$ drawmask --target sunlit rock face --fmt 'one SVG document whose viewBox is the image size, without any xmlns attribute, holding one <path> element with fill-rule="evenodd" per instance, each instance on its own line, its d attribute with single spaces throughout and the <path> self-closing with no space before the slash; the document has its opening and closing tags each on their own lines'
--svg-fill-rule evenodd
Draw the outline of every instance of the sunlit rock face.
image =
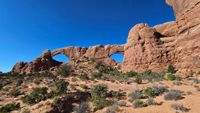
<svg viewBox="0 0 200 113">
<path fill-rule="evenodd" d="M 108 45 L 104 46 L 100 45 L 86 48 L 78 47 L 67 47 L 51 51 L 50 50 L 46 50 L 36 59 L 28 63 L 20 62 L 15 65 L 12 71 L 18 73 L 24 72 L 28 73 L 38 71 L 48 70 L 52 67 L 58 66 L 63 63 L 55 61 L 52 57 L 59 54 L 63 54 L 71 60 L 69 61 L 76 61 L 85 58 L 103 62 L 111 66 L 118 65 L 111 57 L 111 55 L 118 53 L 124 54 L 124 61 L 120 64 L 123 71 L 132 71 L 141 72 L 145 70 L 150 69 L 154 71 L 161 71 L 166 70 L 167 66 L 170 64 L 174 65 L 177 70 L 177 74 L 183 76 L 189 76 L 196 72 L 200 71 L 200 8 L 200 0 L 166 0 L 166 3 L 172 7 L 176 16 L 176 20 L 151 27 L 145 24 L 139 24 L 133 27 L 130 31 L 127 39 L 127 43 L 123 45 Z"/>
</svg>

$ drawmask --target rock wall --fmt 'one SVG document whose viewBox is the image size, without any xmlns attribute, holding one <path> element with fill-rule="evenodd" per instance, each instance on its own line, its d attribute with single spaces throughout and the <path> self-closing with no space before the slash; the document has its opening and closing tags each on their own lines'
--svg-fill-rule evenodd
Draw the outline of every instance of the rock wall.
<svg viewBox="0 0 200 113">
<path fill-rule="evenodd" d="M 45 70 L 51 68 L 51 67 L 60 65 L 61 63 L 56 61 L 51 58 L 58 54 L 63 54 L 71 60 L 71 61 L 76 60 L 83 58 L 93 59 L 97 61 L 102 61 L 110 65 L 116 65 L 116 62 L 111 59 L 110 56 L 116 53 L 120 53 L 124 54 L 124 61 L 122 64 L 122 71 L 135 71 L 140 72 L 145 70 L 150 69 L 154 71 L 159 71 L 166 70 L 167 66 L 171 64 L 175 66 L 177 70 L 177 74 L 184 76 L 189 76 L 196 72 L 200 71 L 200 8 L 200 0 L 166 0 L 167 4 L 171 6 L 174 10 L 176 18 L 176 20 L 152 27 L 152 28 L 145 24 L 139 24 L 133 27 L 130 31 L 127 39 L 127 43 L 123 45 L 112 45 L 102 46 L 100 45 L 87 48 L 75 47 L 68 47 L 56 50 L 51 51 L 47 50 L 43 52 L 41 56 L 35 60 L 29 63 L 20 62 L 15 65 L 12 71 L 15 72 L 31 72 Z"/>
</svg>

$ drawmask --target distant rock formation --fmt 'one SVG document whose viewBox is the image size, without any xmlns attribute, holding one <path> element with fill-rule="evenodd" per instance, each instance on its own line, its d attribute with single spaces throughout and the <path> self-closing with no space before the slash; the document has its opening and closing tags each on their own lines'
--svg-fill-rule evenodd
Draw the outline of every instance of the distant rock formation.
<svg viewBox="0 0 200 113">
<path fill-rule="evenodd" d="M 116 53 L 120 53 L 124 54 L 124 60 L 121 66 L 123 71 L 135 71 L 140 72 L 145 70 L 150 69 L 154 71 L 159 71 L 166 70 L 167 66 L 170 64 L 174 65 L 177 70 L 177 74 L 183 76 L 189 76 L 196 72 L 200 71 L 200 8 L 200 0 L 166 0 L 167 4 L 173 7 L 176 17 L 176 21 L 169 22 L 156 26 L 152 28 L 145 24 L 139 24 L 133 27 L 130 31 L 127 39 L 127 43 L 123 45 L 119 45 L 95 46 L 87 48 L 75 47 L 68 47 L 52 51 L 48 50 L 44 51 L 39 58 L 29 63 L 20 62 L 16 64 L 13 68 L 12 72 L 20 73 L 24 72 L 28 73 L 38 71 L 47 70 L 54 66 L 58 66 L 62 63 L 56 61 L 51 58 L 58 54 L 63 54 L 68 57 L 71 61 L 80 59 L 84 57 L 98 61 L 102 61 L 110 65 L 118 65 L 110 56 Z"/>
<path fill-rule="evenodd" d="M 49 50 L 45 50 L 40 56 L 40 57 L 28 63 L 22 62 L 15 64 L 12 70 L 12 72 L 17 73 L 30 73 L 40 71 L 48 70 L 53 67 L 58 66 L 62 64 L 62 62 L 55 61 L 52 57 L 57 55 L 59 54 L 63 54 L 71 60 L 69 61 L 77 61 L 83 58 L 87 58 L 91 60 L 100 61 L 104 62 L 109 65 L 114 65 L 118 64 L 112 59 L 111 60 L 111 55 L 115 54 L 116 53 L 124 53 L 124 46 L 122 45 L 105 45 L 107 46 L 97 45 L 99 46 L 88 47 L 90 48 L 72 47 L 68 47 L 55 50 L 51 51 Z"/>
</svg>

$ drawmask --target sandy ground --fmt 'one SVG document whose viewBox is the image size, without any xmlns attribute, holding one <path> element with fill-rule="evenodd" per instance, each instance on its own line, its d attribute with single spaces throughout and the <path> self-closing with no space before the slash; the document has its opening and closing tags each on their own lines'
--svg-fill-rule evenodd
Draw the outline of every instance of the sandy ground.
<svg viewBox="0 0 200 113">
<path fill-rule="evenodd" d="M 198 88 L 197 87 L 200 87 L 200 84 L 195 84 L 195 88 L 194 85 L 191 85 L 191 80 L 186 80 L 180 81 L 184 84 L 180 85 L 181 86 L 174 85 L 172 81 L 163 81 L 151 83 L 145 83 L 141 84 L 131 83 L 132 84 L 121 83 L 117 81 L 116 82 L 104 81 L 100 80 L 94 81 L 82 81 L 78 79 L 73 81 L 71 77 L 65 80 L 69 81 L 71 86 L 75 87 L 75 89 L 77 89 L 81 90 L 80 85 L 80 84 L 84 84 L 88 86 L 89 88 L 93 88 L 94 85 L 101 84 L 105 84 L 108 86 L 109 90 L 112 90 L 117 91 L 122 90 L 122 92 L 125 92 L 125 99 L 121 101 L 126 101 L 127 103 L 126 107 L 119 107 L 120 111 L 117 112 L 120 113 L 181 113 L 181 111 L 177 111 L 172 108 L 171 109 L 171 104 L 178 103 L 178 104 L 182 104 L 186 107 L 190 109 L 188 113 L 200 113 L 200 91 L 196 89 Z M 144 89 L 149 86 L 156 86 L 154 85 L 163 86 L 167 86 L 169 90 L 171 89 L 175 89 L 187 92 L 189 91 L 193 93 L 189 95 L 188 94 L 184 95 L 184 99 L 176 101 L 168 101 L 164 100 L 164 95 L 159 96 L 155 98 L 156 102 L 161 103 L 163 104 L 159 105 L 154 105 L 141 108 L 137 108 L 137 109 L 132 107 L 132 103 L 129 100 L 128 94 L 135 89 Z M 21 109 L 17 111 L 13 111 L 13 113 L 17 113 L 21 112 L 26 108 L 28 108 L 31 112 L 32 113 L 45 113 L 49 108 L 50 110 L 50 104 L 51 104 L 53 100 L 49 99 L 45 101 L 43 101 L 37 104 L 32 106 L 26 107 L 25 106 L 20 99 L 20 97 L 16 98 L 12 98 L 8 96 L 1 94 L 0 97 L 0 106 L 2 106 L 8 103 L 15 102 L 20 102 L 21 106 Z M 105 109 L 97 111 L 96 113 L 103 113 L 106 111 L 106 107 Z M 30 89 L 35 86 L 33 84 L 29 84 L 27 88 L 28 89 Z"/>
</svg>

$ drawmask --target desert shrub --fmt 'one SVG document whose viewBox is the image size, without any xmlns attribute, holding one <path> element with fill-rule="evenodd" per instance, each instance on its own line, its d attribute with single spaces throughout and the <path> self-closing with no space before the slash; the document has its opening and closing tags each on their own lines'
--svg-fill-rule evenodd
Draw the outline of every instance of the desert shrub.
<svg viewBox="0 0 200 113">
<path fill-rule="evenodd" d="M 123 73 L 123 77 L 127 78 L 132 77 L 134 77 L 138 75 L 138 73 L 136 72 L 131 71 L 129 72 Z"/>
<path fill-rule="evenodd" d="M 119 107 L 116 105 L 112 105 L 114 106 L 107 107 L 106 111 L 104 112 L 107 113 L 117 113 L 119 111 Z"/>
<path fill-rule="evenodd" d="M 137 99 L 139 100 L 134 101 L 133 103 L 133 107 L 136 108 L 146 107 L 147 106 L 144 101 Z"/>
<path fill-rule="evenodd" d="M 93 103 L 95 107 L 94 111 L 105 108 L 105 107 L 113 105 L 114 101 L 110 100 L 106 100 L 105 98 L 98 98 L 97 100 L 93 101 Z"/>
<path fill-rule="evenodd" d="M 155 97 L 156 95 L 155 89 L 150 87 L 147 87 L 144 91 L 145 95 L 146 95 L 150 97 Z"/>
<path fill-rule="evenodd" d="M 130 99 L 134 101 L 135 100 L 143 98 L 143 96 L 142 91 L 141 91 L 137 89 L 133 91 L 129 94 L 129 97 L 132 98 Z"/>
<path fill-rule="evenodd" d="M 154 99 L 155 98 L 149 98 L 146 100 L 146 104 L 149 106 L 150 105 L 156 105 L 157 104 Z"/>
<path fill-rule="evenodd" d="M 191 79 L 193 80 L 192 83 L 193 84 L 200 84 L 200 80 L 195 78 L 196 79 Z"/>
<path fill-rule="evenodd" d="M 56 89 L 57 87 L 56 92 L 59 94 L 65 94 L 68 86 L 69 84 L 69 83 L 63 80 L 60 80 L 56 81 L 55 85 L 56 83 Z"/>
<path fill-rule="evenodd" d="M 178 90 L 170 90 L 164 97 L 165 100 L 179 100 L 183 98 L 182 95 L 183 92 Z"/>
<path fill-rule="evenodd" d="M 61 66 L 60 66 L 57 71 L 57 74 L 61 76 L 66 77 L 70 75 L 72 71 L 72 69 L 71 65 L 66 64 Z"/>
<path fill-rule="evenodd" d="M 142 80 L 141 76 L 137 75 L 139 76 L 136 76 L 135 80 L 134 80 L 137 84 L 141 84 L 142 82 Z"/>
<path fill-rule="evenodd" d="M 94 87 L 91 92 L 92 100 L 92 101 L 94 105 L 96 110 L 101 109 L 112 104 L 112 102 L 107 100 L 106 101 L 107 93 L 108 89 L 106 85 L 102 84 L 101 84 L 94 86 Z"/>
<path fill-rule="evenodd" d="M 167 71 L 168 73 L 172 73 L 172 74 L 176 72 L 176 71 L 173 65 L 170 64 L 168 67 Z"/>
<path fill-rule="evenodd" d="M 93 72 L 92 75 L 93 78 L 96 79 L 101 79 L 103 75 L 103 73 L 96 71 L 98 72 Z"/>
<path fill-rule="evenodd" d="M 176 110 L 178 110 L 184 112 L 188 112 L 189 110 L 189 109 L 185 107 L 181 104 L 171 104 L 171 107 Z"/>
<path fill-rule="evenodd" d="M 20 86 L 23 82 L 22 78 L 21 80 L 20 78 L 18 81 L 17 79 L 16 87 Z"/>
<path fill-rule="evenodd" d="M 110 66 L 107 66 L 107 65 L 100 61 L 101 62 L 97 62 L 95 66 L 95 67 L 99 72 L 104 73 L 108 73 L 114 69 Z"/>
<path fill-rule="evenodd" d="M 89 80 L 89 79 L 88 75 L 84 73 L 85 74 L 82 74 L 78 77 L 82 80 Z"/>
<path fill-rule="evenodd" d="M 155 95 L 157 96 L 161 95 L 166 92 L 168 92 L 168 91 L 167 87 L 163 86 L 153 86 L 154 92 L 155 90 Z"/>
<path fill-rule="evenodd" d="M 158 73 L 155 79 L 157 81 L 163 80 L 165 75 L 165 73 L 166 72 L 162 71 Z"/>
<path fill-rule="evenodd" d="M 92 99 L 96 100 L 94 99 L 101 98 L 106 98 L 107 94 L 108 88 L 106 85 L 102 84 L 99 84 L 95 86 L 94 87 L 91 92 L 92 98 Z"/>
<path fill-rule="evenodd" d="M 21 95 L 21 93 L 19 89 L 17 88 L 12 89 L 9 93 L 9 95 L 13 97 L 17 97 L 17 96 Z"/>
<path fill-rule="evenodd" d="M 78 107 L 75 111 L 75 113 L 88 113 L 89 111 L 89 107 L 88 102 L 81 102 Z"/>
<path fill-rule="evenodd" d="M 108 94 L 110 98 L 111 97 L 120 98 L 122 95 L 123 94 L 119 91 L 115 91 L 111 90 Z"/>
<path fill-rule="evenodd" d="M 176 78 L 176 76 L 170 73 L 167 75 L 167 79 L 171 81 L 174 81 Z"/>
<path fill-rule="evenodd" d="M 25 103 L 30 104 L 34 104 L 38 103 L 43 100 L 46 100 L 47 98 L 51 98 L 52 96 L 53 95 L 47 92 L 48 88 L 44 87 L 41 88 L 33 88 L 33 90 L 30 94 L 23 97 L 22 96 L 22 101 Z"/>
<path fill-rule="evenodd" d="M 11 111 L 18 110 L 20 107 L 20 103 L 10 103 L 12 104 L 8 104 L 0 108 L 0 113 L 10 113 Z"/>
</svg>

